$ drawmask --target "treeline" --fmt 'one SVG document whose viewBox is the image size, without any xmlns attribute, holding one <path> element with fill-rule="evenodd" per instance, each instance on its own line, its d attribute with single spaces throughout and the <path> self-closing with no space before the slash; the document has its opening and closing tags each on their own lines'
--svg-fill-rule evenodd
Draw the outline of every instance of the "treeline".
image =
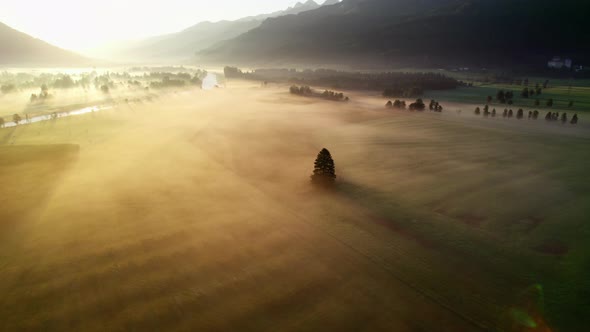
<svg viewBox="0 0 590 332">
<path fill-rule="evenodd" d="M 511 91 L 498 90 L 495 98 L 498 103 L 512 105 L 513 103 L 514 93 Z M 529 89 L 528 86 L 524 88 L 521 93 L 521 97 L 525 99 L 532 98 L 536 96 L 540 96 L 543 92 L 543 88 L 537 86 L 534 88 Z M 548 107 L 554 107 L 554 98 L 547 98 L 543 104 Z M 533 103 L 535 107 L 541 106 L 542 103 L 540 99 L 536 98 Z M 494 99 L 492 96 L 487 96 L 487 103 L 490 104 Z M 572 108 L 574 106 L 574 102 L 570 100 L 567 105 L 568 108 Z"/>
<path fill-rule="evenodd" d="M 149 73 L 156 72 L 179 73 L 190 73 L 202 75 L 206 74 L 206 71 L 201 69 L 191 68 L 183 66 L 160 66 L 150 67 L 144 66 L 142 67 L 133 67 L 128 70 L 131 72 L 142 72 Z"/>
<path fill-rule="evenodd" d="M 45 73 L 37 74 L 0 72 L 0 93 L 6 94 L 18 91 L 20 89 L 28 89 L 45 86 L 52 89 L 61 89 L 80 88 L 87 89 L 93 87 L 100 90 L 113 89 L 126 84 L 130 87 L 138 88 L 149 87 L 177 87 L 187 85 L 202 85 L 202 80 L 208 73 L 203 70 L 191 70 L 191 72 L 178 72 L 158 71 L 153 70 L 149 71 L 145 71 L 140 75 L 133 75 L 128 72 L 105 72 L 100 74 L 95 71 L 76 74 L 61 74 Z"/>
<path fill-rule="evenodd" d="M 372 73 L 350 72 L 322 69 L 301 71 L 293 69 L 259 69 L 249 72 L 245 72 L 236 67 L 224 67 L 224 73 L 227 79 L 235 78 L 271 82 L 287 82 L 297 84 L 326 86 L 331 88 L 338 89 L 373 90 L 382 91 L 389 97 L 413 97 L 421 95 L 426 90 L 444 90 L 458 88 L 462 83 L 453 78 L 437 73 L 412 73 L 390 72 Z"/>
<path fill-rule="evenodd" d="M 568 123 L 568 116 L 565 112 L 561 114 L 561 116 L 559 112 L 547 112 L 545 116 L 545 120 L 550 121 L 560 121 L 563 123 Z M 520 120 L 525 118 L 525 111 L 521 108 L 515 112 L 511 109 L 504 109 L 501 115 L 504 118 L 515 118 Z M 482 110 L 480 107 L 476 107 L 474 114 L 478 116 L 482 115 L 487 118 L 488 117 L 492 117 L 500 116 L 495 108 L 490 111 L 489 105 L 485 105 Z M 539 119 L 540 113 L 538 110 L 531 111 L 530 110 L 526 113 L 526 117 L 530 120 L 535 120 Z M 578 115 L 574 113 L 574 115 L 569 122 L 574 125 L 578 123 Z"/>
<path fill-rule="evenodd" d="M 419 98 L 414 102 L 407 106 L 405 101 L 402 100 L 388 101 L 385 106 L 390 109 L 405 110 L 407 109 L 411 111 L 424 111 L 427 107 L 423 100 Z M 428 110 L 435 112 L 440 112 L 439 113 L 443 111 L 443 107 L 436 100 L 431 100 L 428 106 Z"/>
<path fill-rule="evenodd" d="M 341 101 L 348 102 L 350 99 L 342 93 L 337 92 L 329 90 L 326 90 L 321 93 L 316 92 L 309 86 L 290 86 L 290 93 L 299 96 L 316 97 L 328 100 L 335 101 Z"/>
</svg>

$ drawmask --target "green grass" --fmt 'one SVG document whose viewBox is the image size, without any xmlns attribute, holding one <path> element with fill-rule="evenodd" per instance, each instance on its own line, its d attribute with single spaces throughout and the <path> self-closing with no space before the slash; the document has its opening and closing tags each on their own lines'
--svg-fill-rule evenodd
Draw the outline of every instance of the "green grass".
<svg viewBox="0 0 590 332">
<path fill-rule="evenodd" d="M 455 90 L 433 91 L 428 91 L 425 95 L 426 98 L 431 99 L 442 100 L 457 103 L 475 104 L 482 106 L 486 104 L 488 96 L 492 96 L 493 101 L 489 106 L 501 110 L 509 108 L 515 109 L 522 108 L 528 110 L 538 110 L 542 112 L 548 111 L 574 113 L 584 113 L 590 110 L 590 87 L 575 86 L 570 89 L 568 86 L 552 86 L 548 89 L 544 89 L 542 95 L 526 98 L 521 97 L 521 92 L 525 87 L 521 86 L 502 84 L 481 84 L 473 87 L 465 88 L 459 88 Z M 514 105 L 502 104 L 496 100 L 496 95 L 499 90 L 510 91 L 514 92 Z M 546 103 L 549 98 L 554 100 L 553 107 L 547 107 Z M 570 100 L 574 102 L 574 107 L 568 108 Z M 535 99 L 539 99 L 540 105 L 535 107 Z M 535 87 L 534 83 L 530 86 Z"/>
<path fill-rule="evenodd" d="M 578 330 L 588 325 L 588 246 L 590 202 L 588 135 L 581 126 L 573 136 L 570 128 L 539 123 L 494 121 L 470 116 L 383 111 L 382 99 L 356 97 L 346 106 L 320 101 L 304 103 L 282 91 L 231 85 L 228 90 L 170 95 L 155 103 L 135 104 L 102 112 L 0 130 L 0 217 L 0 330 L 17 331 L 109 330 L 128 331 L 160 330 L 179 331 L 212 330 L 269 331 L 460 331 L 491 330 L 520 331 L 509 317 L 510 307 L 524 308 L 532 300 L 531 285 L 542 284 L 545 298 L 545 312 L 531 312 L 540 323 L 542 317 L 556 330 Z M 309 177 L 315 154 L 326 146 L 335 158 L 339 182 L 336 192 L 328 193 L 309 188 Z M 557 241 L 568 249 L 554 255 L 537 247 Z"/>
</svg>

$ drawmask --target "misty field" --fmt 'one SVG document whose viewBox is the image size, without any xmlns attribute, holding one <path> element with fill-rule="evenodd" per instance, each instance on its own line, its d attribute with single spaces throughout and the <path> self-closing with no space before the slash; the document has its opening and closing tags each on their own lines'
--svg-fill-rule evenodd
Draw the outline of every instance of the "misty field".
<svg viewBox="0 0 590 332">
<path fill-rule="evenodd" d="M 469 104 L 441 96 L 446 111 L 441 114 L 385 110 L 383 99 L 353 93 L 349 104 L 291 96 L 285 86 L 260 88 L 256 83 L 228 82 L 227 89 L 191 90 L 163 95 L 151 102 L 121 103 L 109 110 L 0 130 L 0 331 L 142 331 L 151 330 L 190 331 L 576 331 L 590 325 L 590 267 L 589 254 L 590 216 L 590 127 L 551 123 L 475 117 Z M 324 147 L 330 150 L 336 163 L 337 187 L 333 192 L 313 189 L 309 180 L 316 154 Z"/>
</svg>

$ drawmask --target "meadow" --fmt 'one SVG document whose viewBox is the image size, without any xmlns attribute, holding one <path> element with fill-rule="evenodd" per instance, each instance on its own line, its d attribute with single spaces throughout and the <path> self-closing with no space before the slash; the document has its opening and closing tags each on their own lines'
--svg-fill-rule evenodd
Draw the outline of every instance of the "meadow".
<svg viewBox="0 0 590 332">
<path fill-rule="evenodd" d="M 425 97 L 439 99 L 446 108 L 442 114 L 386 110 L 383 98 L 350 91 L 351 103 L 338 103 L 289 95 L 288 87 L 229 80 L 225 89 L 204 90 L 192 89 L 164 94 L 155 100 L 116 104 L 113 109 L 0 130 L 0 331 L 144 331 L 149 330 L 198 331 L 578 331 L 589 325 L 590 272 L 589 247 L 590 183 L 586 173 L 590 163 L 590 126 L 584 113 L 578 126 L 524 120 L 475 117 L 472 112 L 480 97 L 462 97 L 463 90 Z M 316 154 L 325 146 L 335 158 L 338 184 L 331 192 L 311 187 L 309 179 Z"/>
</svg>

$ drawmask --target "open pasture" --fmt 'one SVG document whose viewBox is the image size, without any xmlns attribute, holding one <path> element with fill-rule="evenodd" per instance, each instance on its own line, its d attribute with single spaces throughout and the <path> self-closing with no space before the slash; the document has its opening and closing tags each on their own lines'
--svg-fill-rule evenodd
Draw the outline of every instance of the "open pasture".
<svg viewBox="0 0 590 332">
<path fill-rule="evenodd" d="M 543 123 L 505 122 L 455 114 L 453 106 L 441 114 L 384 110 L 382 99 L 354 93 L 349 104 L 307 99 L 289 95 L 285 87 L 260 88 L 256 83 L 228 82 L 228 89 L 171 93 L 151 102 L 122 104 L 111 110 L 0 130 L 0 330 L 12 331 L 114 330 L 119 331 L 171 330 L 310 331 L 534 331 L 516 323 L 514 310 L 534 319 L 538 332 L 546 325 L 557 331 L 577 330 L 589 325 L 590 263 L 587 259 L 589 251 L 590 180 L 587 176 L 590 158 L 588 127 L 561 127 Z M 316 153 L 325 146 L 333 153 L 339 178 L 335 192 L 318 191 L 310 187 L 309 178 Z M 457 101 L 440 95 L 443 105 Z"/>
</svg>

